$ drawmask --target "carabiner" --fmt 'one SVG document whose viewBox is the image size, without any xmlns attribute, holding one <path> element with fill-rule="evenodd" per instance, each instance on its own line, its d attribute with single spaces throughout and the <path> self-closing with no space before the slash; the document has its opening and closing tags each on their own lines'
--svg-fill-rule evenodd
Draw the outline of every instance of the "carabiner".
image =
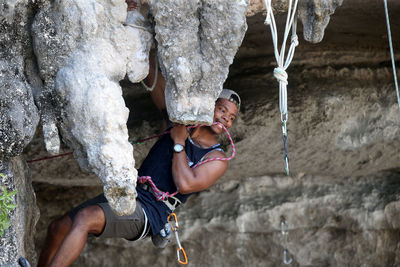
<svg viewBox="0 0 400 267">
<path fill-rule="evenodd" d="M 189 262 L 188 261 L 185 251 L 183 247 L 181 247 L 179 248 L 178 246 L 177 251 L 177 261 L 182 264 L 185 265 Z M 183 262 L 180 258 L 180 253 L 181 251 L 184 258 L 184 260 Z"/>
<path fill-rule="evenodd" d="M 285 221 L 283 219 L 280 224 L 281 228 L 281 234 L 283 235 L 287 235 L 288 233 L 286 227 L 287 229 L 287 225 Z"/>
<path fill-rule="evenodd" d="M 288 251 L 285 247 L 284 251 L 283 256 L 283 263 L 286 265 L 288 265 L 292 263 L 293 259 L 289 254 L 290 257 L 289 261 L 287 258 L 288 253 L 289 255 Z"/>
<path fill-rule="evenodd" d="M 172 212 L 172 213 L 169 214 L 167 220 L 169 224 L 170 222 L 171 228 L 174 231 L 179 228 L 178 222 L 176 214 Z M 172 225 L 173 221 L 171 224 L 170 220 L 171 216 L 174 218 L 175 227 Z"/>
<path fill-rule="evenodd" d="M 287 156 L 285 156 L 285 171 L 287 176 L 291 175 L 290 174 L 289 167 L 289 160 Z"/>
</svg>

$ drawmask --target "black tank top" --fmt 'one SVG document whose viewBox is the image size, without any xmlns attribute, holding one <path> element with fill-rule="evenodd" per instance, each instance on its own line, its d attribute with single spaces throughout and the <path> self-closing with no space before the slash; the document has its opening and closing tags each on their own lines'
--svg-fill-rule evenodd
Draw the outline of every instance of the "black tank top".
<svg viewBox="0 0 400 267">
<path fill-rule="evenodd" d="M 172 193 L 178 191 L 172 177 L 172 169 L 173 147 L 174 143 L 169 134 L 166 134 L 157 141 L 151 149 L 138 171 L 138 176 L 151 176 L 153 181 L 160 191 Z M 153 235 L 158 234 L 165 224 L 168 216 L 171 211 L 162 201 L 157 201 L 151 192 L 146 191 L 140 187 L 136 187 L 138 194 L 138 199 L 143 203 L 143 207 L 149 220 Z M 220 144 L 215 145 L 209 148 L 201 148 L 195 145 L 189 136 L 185 143 L 185 150 L 190 167 L 201 161 L 204 156 L 211 151 L 216 150 L 222 151 Z M 176 196 L 183 204 L 191 194 L 181 194 L 179 192 Z"/>
</svg>

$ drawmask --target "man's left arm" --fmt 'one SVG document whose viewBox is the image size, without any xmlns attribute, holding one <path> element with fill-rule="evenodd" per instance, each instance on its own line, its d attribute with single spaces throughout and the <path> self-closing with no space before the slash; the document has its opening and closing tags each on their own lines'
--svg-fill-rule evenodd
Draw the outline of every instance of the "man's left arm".
<svg viewBox="0 0 400 267">
<path fill-rule="evenodd" d="M 174 153 L 172 163 L 172 173 L 175 185 L 176 185 L 180 193 L 185 194 L 196 192 L 206 189 L 218 180 L 225 172 L 228 166 L 228 162 L 217 160 L 208 162 L 193 169 L 189 167 L 186 152 L 184 150 L 178 153 Z M 180 144 L 184 146 L 188 135 L 185 125 L 175 125 L 171 130 L 171 136 L 175 144 Z M 220 151 L 213 151 L 208 154 L 208 158 L 219 157 L 225 157 L 224 153 Z"/>
</svg>

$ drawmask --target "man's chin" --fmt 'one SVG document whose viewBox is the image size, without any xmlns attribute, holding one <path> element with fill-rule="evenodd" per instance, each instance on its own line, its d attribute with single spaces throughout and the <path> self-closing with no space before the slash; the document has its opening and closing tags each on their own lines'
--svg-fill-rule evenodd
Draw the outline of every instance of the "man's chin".
<svg viewBox="0 0 400 267">
<path fill-rule="evenodd" d="M 223 133 L 223 128 L 217 124 L 215 124 L 211 126 L 212 131 L 216 134 L 218 135 L 222 133 Z"/>
</svg>

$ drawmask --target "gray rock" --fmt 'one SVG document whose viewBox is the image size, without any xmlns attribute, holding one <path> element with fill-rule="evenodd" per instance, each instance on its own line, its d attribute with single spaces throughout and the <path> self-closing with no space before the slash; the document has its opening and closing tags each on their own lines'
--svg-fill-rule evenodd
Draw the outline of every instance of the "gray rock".
<svg viewBox="0 0 400 267">
<path fill-rule="evenodd" d="M 34 103 L 31 86 L 28 83 L 24 75 L 24 59 L 30 55 L 30 45 L 26 22 L 28 15 L 28 7 L 24 7 L 26 1 L 9 1 L 6 6 L 8 6 L 0 16 L 1 27 L 0 30 L 0 46 L 8 49 L 0 49 L 0 151 L 0 158 L 8 158 L 20 154 L 25 146 L 29 143 L 35 131 L 39 120 L 38 111 Z M 11 21 L 14 17 L 16 21 Z"/>
<path fill-rule="evenodd" d="M 32 263 L 36 263 L 36 255 L 34 243 L 34 237 L 35 227 L 39 217 L 39 211 L 36 204 L 35 194 L 32 187 L 31 180 L 31 175 L 25 161 L 19 157 L 15 157 L 9 161 L 0 161 L 0 172 L 6 175 L 5 179 L 1 181 L 1 185 L 6 187 L 8 191 L 17 190 L 17 194 L 15 198 L 15 203 L 19 206 L 8 214 L 11 219 L 11 224 L 10 228 L 6 230 L 4 235 L 0 239 L 0 266 L 6 265 L 13 266 L 19 266 L 18 261 L 19 257 L 25 257 Z"/>
<path fill-rule="evenodd" d="M 166 95 L 167 109 L 171 120 L 180 123 L 202 123 L 211 124 L 215 101 L 222 89 L 223 84 L 228 74 L 229 67 L 241 43 L 247 28 L 245 17 L 248 1 L 240 0 L 209 1 L 205 0 L 193 0 L 189 1 L 148 1 L 156 23 L 155 30 L 161 68 L 166 81 Z"/>
<path fill-rule="evenodd" d="M 341 6 L 344 0 L 298 0 L 298 16 L 302 22 L 303 26 L 303 36 L 306 41 L 313 43 L 321 42 L 323 38 L 325 30 L 328 25 L 331 15 L 333 15 L 337 7 Z M 252 16 L 260 12 L 265 12 L 265 7 L 264 0 L 252 0 L 247 13 L 247 16 Z M 275 15 L 287 12 L 289 1 L 287 0 L 273 0 L 271 3 Z M 284 28 L 280 28 L 279 26 L 284 27 L 284 24 L 278 24 L 278 33 L 284 32 Z"/>
<path fill-rule="evenodd" d="M 341 6 L 344 0 L 303 0 L 299 2 L 298 11 L 298 15 L 302 22 L 303 26 L 303 35 L 305 40 L 313 43 L 317 43 L 322 41 L 326 27 L 327 27 L 330 19 L 330 16 L 333 15 L 337 7 Z"/>
<path fill-rule="evenodd" d="M 35 45 L 35 53 L 38 59 L 41 76 L 44 80 L 47 90 L 56 97 L 61 120 L 59 127 L 63 138 L 74 151 L 74 155 L 83 169 L 94 172 L 104 184 L 104 191 L 114 210 L 119 214 L 128 214 L 134 211 L 136 194 L 135 188 L 137 172 L 134 168 L 133 149 L 128 140 L 126 124 L 129 112 L 125 106 L 119 81 L 127 75 L 132 82 L 138 82 L 148 75 L 148 55 L 152 40 L 149 32 L 123 25 L 127 14 L 125 1 L 93 1 L 73 1 L 47 2 L 39 12 L 33 25 Z M 48 125 L 43 125 L 44 138 L 54 147 L 57 129 L 51 121 Z M 132 23 L 129 16 L 127 23 Z"/>
<path fill-rule="evenodd" d="M 16 156 L 22 153 L 23 149 L 32 139 L 39 121 L 39 114 L 34 102 L 33 88 L 30 82 L 38 75 L 33 71 L 26 71 L 25 67 L 28 61 L 32 60 L 32 52 L 29 34 L 29 22 L 32 15 L 33 5 L 31 1 L 12 1 L 3 1 L 0 5 L 0 104 L 0 172 L 6 175 L 6 179 L 0 178 L 0 185 L 6 187 L 8 191 L 18 190 L 16 201 L 18 207 L 9 213 L 11 220 L 11 226 L 0 239 L 0 266 L 19 266 L 17 262 L 19 257 L 23 256 L 35 261 L 36 256 L 33 241 L 33 235 L 38 217 L 34 194 L 31 184 L 30 176 L 27 172 L 27 168 L 23 163 L 22 159 Z"/>
</svg>

